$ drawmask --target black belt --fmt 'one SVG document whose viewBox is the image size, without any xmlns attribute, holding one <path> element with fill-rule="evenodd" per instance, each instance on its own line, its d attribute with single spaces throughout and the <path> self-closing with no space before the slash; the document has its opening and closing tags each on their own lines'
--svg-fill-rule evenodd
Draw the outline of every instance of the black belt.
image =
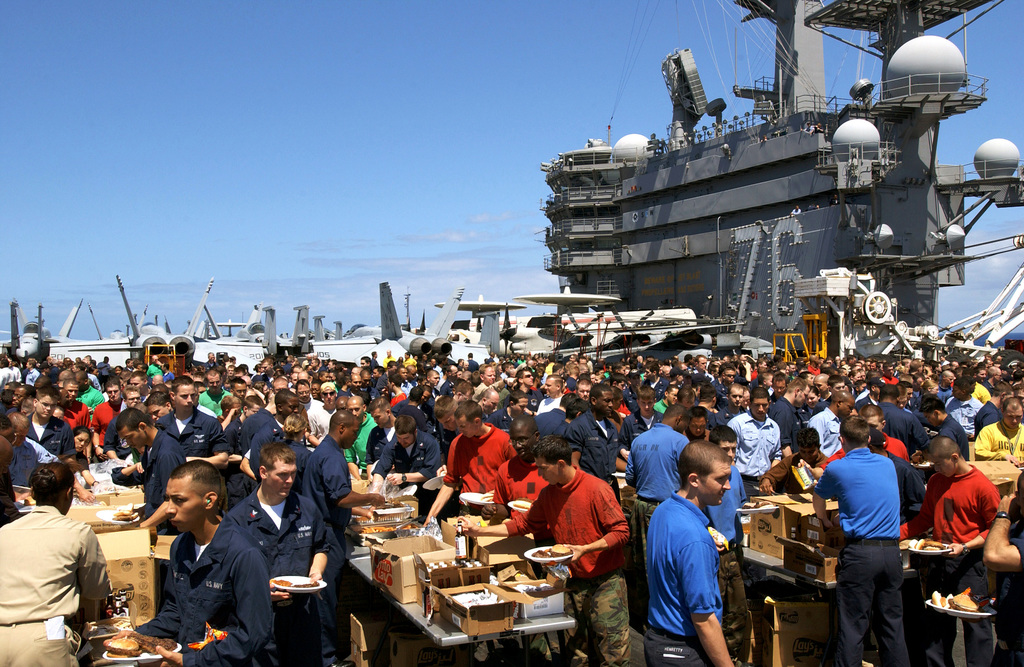
<svg viewBox="0 0 1024 667">
<path fill-rule="evenodd" d="M 675 641 L 685 643 L 689 645 L 702 648 L 699 637 L 682 635 L 677 634 L 651 626 L 649 629 L 650 632 Z"/>
<path fill-rule="evenodd" d="M 895 539 L 885 540 L 852 538 L 844 540 L 847 546 L 856 545 L 864 546 L 887 547 L 898 546 L 899 542 Z"/>
<path fill-rule="evenodd" d="M 760 481 L 760 476 L 752 475 L 741 474 L 741 478 L 745 480 L 748 480 L 758 482 Z"/>
<path fill-rule="evenodd" d="M 636 499 L 652 505 L 658 505 L 663 501 L 656 500 L 637 495 Z"/>
<path fill-rule="evenodd" d="M 1024 635 L 1020 635 L 1015 641 L 1011 642 L 1000 640 L 997 641 L 998 648 L 1008 651 L 1019 652 L 1024 652 Z"/>
</svg>

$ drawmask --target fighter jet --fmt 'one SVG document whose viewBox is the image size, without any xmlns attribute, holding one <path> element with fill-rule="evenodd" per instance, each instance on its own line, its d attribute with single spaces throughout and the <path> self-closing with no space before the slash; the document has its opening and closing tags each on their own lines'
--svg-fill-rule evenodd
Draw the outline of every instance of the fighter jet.
<svg viewBox="0 0 1024 667">
<path fill-rule="evenodd" d="M 486 346 L 453 342 L 447 339 L 464 291 L 462 287 L 455 289 L 435 319 L 421 336 L 401 328 L 389 283 L 383 282 L 379 284 L 381 327 L 372 327 L 357 325 L 344 335 L 331 340 L 312 340 L 312 347 L 319 358 L 336 360 L 356 365 L 362 357 L 369 357 L 374 351 L 381 360 L 390 352 L 394 354 L 409 352 L 415 355 L 426 354 L 442 354 L 455 359 L 466 359 L 469 353 L 482 359 L 488 356 L 489 352 Z M 497 313 L 491 313 L 493 334 L 482 335 L 483 340 L 496 339 L 497 327 Z"/>
</svg>

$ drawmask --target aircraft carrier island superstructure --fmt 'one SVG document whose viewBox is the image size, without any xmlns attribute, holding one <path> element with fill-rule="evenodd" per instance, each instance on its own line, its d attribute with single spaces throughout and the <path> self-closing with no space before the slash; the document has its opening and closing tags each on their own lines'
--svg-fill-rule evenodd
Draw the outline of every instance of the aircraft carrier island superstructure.
<svg viewBox="0 0 1024 667">
<path fill-rule="evenodd" d="M 548 218 L 546 269 L 577 291 L 619 296 L 628 310 L 689 306 L 700 316 L 729 318 L 741 323 L 743 333 L 770 340 L 772 333 L 803 330 L 802 316 L 814 294 L 814 281 L 822 269 L 846 268 L 853 275 L 870 276 L 872 289 L 858 296 L 857 307 L 867 326 L 900 320 L 904 330 L 935 333 L 938 288 L 965 284 L 965 238 L 988 207 L 1022 204 L 1019 152 L 1008 140 L 986 142 L 974 157 L 974 168 L 936 163 L 940 121 L 976 108 L 986 100 L 988 81 L 967 73 L 963 57 L 953 42 L 923 32 L 985 5 L 992 0 L 836 0 L 826 5 L 804 0 L 734 0 L 751 14 L 744 20 L 770 20 L 777 31 L 775 77 L 746 88 L 734 87 L 734 97 L 753 101 L 753 111 L 733 114 L 724 99 L 707 100 L 692 56 L 687 49 L 670 54 L 661 65 L 674 111 L 666 140 L 629 134 L 611 146 L 597 139 L 542 166 L 552 193 L 543 207 Z M 825 97 L 823 34 L 836 27 L 866 32 L 883 65 L 881 82 L 856 81 L 847 100 Z"/>
</svg>

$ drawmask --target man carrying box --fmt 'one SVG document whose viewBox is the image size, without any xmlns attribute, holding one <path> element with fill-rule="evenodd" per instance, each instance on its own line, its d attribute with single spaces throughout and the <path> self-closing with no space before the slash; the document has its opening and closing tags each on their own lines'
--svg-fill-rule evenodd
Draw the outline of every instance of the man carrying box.
<svg viewBox="0 0 1024 667">
<path fill-rule="evenodd" d="M 295 453 L 286 443 L 272 442 L 261 448 L 259 473 L 262 482 L 255 492 L 232 509 L 225 518 L 225 523 L 234 525 L 257 541 L 267 559 L 270 577 L 293 575 L 308 576 L 313 583 L 319 583 L 328 561 L 328 545 L 324 521 L 314 502 L 292 490 L 297 471 Z M 293 595 L 270 584 L 271 598 L 274 604 L 273 637 L 255 662 L 262 666 L 276 666 L 281 664 L 316 665 L 322 660 L 320 620 L 315 597 L 307 594 Z"/>
<path fill-rule="evenodd" d="M 534 454 L 538 472 L 548 484 L 539 494 L 528 513 L 517 512 L 510 520 L 495 526 L 480 527 L 464 521 L 464 530 L 471 536 L 516 536 L 547 529 L 552 533 L 556 541 L 572 550 L 573 556 L 569 568 L 573 576 L 567 583 L 570 604 L 578 625 L 567 633 L 566 651 L 571 664 L 587 664 L 590 659 L 596 664 L 625 667 L 631 663 L 626 587 L 622 572 L 624 561 L 622 549 L 629 536 L 628 525 L 608 483 L 571 466 L 573 451 L 566 440 L 558 436 L 547 436 L 536 444 Z"/>
</svg>

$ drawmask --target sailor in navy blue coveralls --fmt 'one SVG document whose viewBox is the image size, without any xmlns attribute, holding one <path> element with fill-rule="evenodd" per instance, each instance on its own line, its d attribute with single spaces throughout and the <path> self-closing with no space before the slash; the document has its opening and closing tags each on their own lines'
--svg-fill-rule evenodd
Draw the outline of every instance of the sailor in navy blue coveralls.
<svg viewBox="0 0 1024 667">
<path fill-rule="evenodd" d="M 155 618 L 137 628 L 139 633 L 151 636 L 171 638 L 180 643 L 184 666 L 223 667 L 248 666 L 264 647 L 271 637 L 272 619 L 268 567 L 256 541 L 231 523 L 219 521 L 221 477 L 216 468 L 204 461 L 192 461 L 179 467 L 167 484 L 168 513 L 174 526 L 183 532 L 172 544 L 169 570 L 161 609 Z M 197 651 L 190 649 L 187 644 L 204 641 L 207 625 L 228 634 Z"/>
<path fill-rule="evenodd" d="M 266 557 L 271 578 L 290 575 L 307 576 L 318 582 L 327 563 L 329 549 L 324 520 L 314 502 L 292 490 L 296 474 L 296 456 L 289 446 L 272 442 L 261 451 L 261 486 L 229 512 L 224 524 L 232 524 L 255 539 Z M 271 594 L 274 601 L 273 638 L 255 660 L 260 666 L 296 665 L 318 665 L 322 660 L 322 649 L 319 612 L 314 595 L 276 591 Z"/>
</svg>

